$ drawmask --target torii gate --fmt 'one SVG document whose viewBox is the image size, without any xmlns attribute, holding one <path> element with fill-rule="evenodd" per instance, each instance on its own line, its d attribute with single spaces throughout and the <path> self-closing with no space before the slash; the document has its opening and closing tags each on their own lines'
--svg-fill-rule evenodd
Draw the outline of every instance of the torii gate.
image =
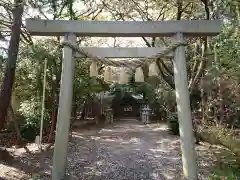
<svg viewBox="0 0 240 180">
<path fill-rule="evenodd" d="M 172 37 L 176 40 L 183 41 L 184 36 L 214 36 L 220 33 L 221 29 L 221 21 L 217 20 L 200 20 L 162 21 L 128 21 L 78 21 L 56 20 L 47 20 L 27 19 L 26 24 L 27 29 L 32 35 L 41 36 L 65 36 L 65 40 L 75 43 L 76 41 L 76 36 L 107 37 L 164 37 L 162 36 Z M 168 54 L 167 56 L 174 56 L 174 74 L 176 97 L 180 132 L 183 168 L 183 173 L 186 180 L 197 180 L 197 173 L 195 149 L 193 139 L 193 132 L 188 87 L 186 66 L 185 53 L 185 49 L 183 45 L 176 47 L 174 54 Z M 65 45 L 63 48 L 63 55 L 62 72 L 60 92 L 58 118 L 53 161 L 52 180 L 62 180 L 65 175 L 65 171 L 67 163 L 67 151 L 71 110 L 72 100 L 73 78 L 74 67 L 75 63 L 72 57 L 83 57 L 80 53 L 74 53 L 71 48 Z M 134 58 L 151 56 L 162 50 L 161 48 L 85 48 L 85 50 L 94 55 L 97 56 L 109 58 L 115 57 L 119 58 L 128 57 Z"/>
</svg>

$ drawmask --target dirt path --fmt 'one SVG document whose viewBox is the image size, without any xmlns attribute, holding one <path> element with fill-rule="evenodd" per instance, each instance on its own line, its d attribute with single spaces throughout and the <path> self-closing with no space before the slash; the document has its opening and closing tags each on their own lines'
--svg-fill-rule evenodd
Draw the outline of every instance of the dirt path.
<svg viewBox="0 0 240 180">
<path fill-rule="evenodd" d="M 83 130 L 79 129 L 73 133 L 73 138 L 69 144 L 68 163 L 68 167 L 67 172 L 73 180 L 147 180 L 157 180 L 166 179 L 179 180 L 182 174 L 181 155 L 179 138 L 168 134 L 166 130 L 166 126 L 157 124 L 143 125 L 137 121 L 131 120 L 123 120 L 125 121 L 118 122 L 100 129 L 94 128 L 87 130 Z M 35 173 L 40 172 L 42 174 L 40 179 L 50 179 L 51 168 L 52 164 L 52 150 L 43 154 L 35 155 L 31 157 L 26 156 L 21 158 L 23 162 L 22 167 L 26 166 L 27 168 L 22 168 L 20 173 L 25 173 L 24 177 L 20 178 L 19 175 L 17 179 L 26 179 L 30 176 L 30 169 L 32 168 Z M 201 145 L 196 147 L 198 157 L 199 175 L 199 179 L 204 180 L 209 176 L 212 165 L 213 166 L 215 159 L 211 152 L 216 151 L 216 149 L 209 149 L 208 146 Z M 15 179 L 13 178 L 7 178 L 5 175 L 5 179 Z M 17 165 L 15 167 L 18 171 Z M 25 170 L 28 168 L 29 172 Z"/>
</svg>

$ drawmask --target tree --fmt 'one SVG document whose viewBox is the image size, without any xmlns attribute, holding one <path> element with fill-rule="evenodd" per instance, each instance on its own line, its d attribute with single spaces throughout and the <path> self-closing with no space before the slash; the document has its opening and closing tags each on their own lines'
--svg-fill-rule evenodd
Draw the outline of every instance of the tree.
<svg viewBox="0 0 240 180">
<path fill-rule="evenodd" d="M 22 21 L 23 7 L 23 1 L 21 0 L 15 0 L 14 4 L 14 8 L 12 12 L 13 13 L 13 17 L 11 37 L 9 44 L 7 66 L 5 72 L 3 83 L 1 87 L 0 98 L 0 129 L 3 129 L 5 120 L 6 118 L 8 108 L 10 104 L 12 89 L 14 83 L 16 64 L 19 47 L 20 38 Z"/>
</svg>

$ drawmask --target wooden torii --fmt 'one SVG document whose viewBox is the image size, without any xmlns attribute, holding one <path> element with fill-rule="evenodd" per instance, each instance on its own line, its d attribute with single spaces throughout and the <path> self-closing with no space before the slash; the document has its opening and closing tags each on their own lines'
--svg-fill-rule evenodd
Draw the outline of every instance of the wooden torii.
<svg viewBox="0 0 240 180">
<path fill-rule="evenodd" d="M 221 21 L 217 20 L 196 20 L 166 21 L 128 21 L 79 21 L 57 20 L 47 20 L 27 19 L 26 24 L 27 29 L 32 35 L 41 36 L 64 36 L 66 41 L 76 42 L 76 36 L 107 37 L 171 37 L 178 41 L 183 41 L 184 36 L 193 36 L 197 37 L 202 36 L 214 36 L 220 33 L 221 29 Z M 196 160 L 190 105 L 187 76 L 185 54 L 185 49 L 183 45 L 181 45 L 174 50 L 173 54 L 167 54 L 168 57 L 174 56 L 174 72 L 175 88 L 179 123 L 181 142 L 183 169 L 184 178 L 188 180 L 197 180 L 197 175 Z M 63 50 L 62 77 L 61 80 L 59 106 L 55 144 L 53 161 L 52 180 L 59 180 L 64 179 L 67 162 L 67 151 L 72 100 L 73 78 L 75 63 L 73 56 L 78 57 L 85 57 L 78 53 L 74 53 L 70 47 L 64 45 Z M 83 49 L 96 56 L 110 58 L 121 58 L 126 57 L 135 58 L 151 56 L 162 50 L 160 48 L 98 48 L 94 47 Z"/>
</svg>

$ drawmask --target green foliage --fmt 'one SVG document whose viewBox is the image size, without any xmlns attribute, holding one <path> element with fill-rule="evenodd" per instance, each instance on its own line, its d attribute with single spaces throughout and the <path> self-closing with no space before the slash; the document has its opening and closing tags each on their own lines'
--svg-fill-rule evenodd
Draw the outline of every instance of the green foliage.
<svg viewBox="0 0 240 180">
<path fill-rule="evenodd" d="M 21 129 L 21 133 L 22 137 L 30 141 L 32 141 L 34 140 L 36 135 L 39 134 L 40 127 L 41 113 L 41 103 L 39 102 L 34 101 L 34 99 L 30 101 L 26 101 L 21 104 L 21 109 L 20 107 L 19 111 L 23 118 L 24 116 L 24 124 L 22 128 Z M 47 127 L 49 121 L 49 117 L 47 112 L 45 110 L 44 117 L 44 127 Z"/>
<path fill-rule="evenodd" d="M 209 180 L 224 180 L 222 179 L 231 180 L 239 180 L 240 178 L 240 173 L 239 169 L 240 167 L 224 167 L 224 169 L 219 169 L 214 172 L 213 175 L 212 174 L 209 178 Z"/>
<path fill-rule="evenodd" d="M 32 176 L 32 180 L 40 180 L 40 175 L 34 175 L 36 176 Z"/>
<path fill-rule="evenodd" d="M 59 90 L 60 86 L 61 72 L 61 65 L 62 57 L 60 45 L 58 41 L 51 39 L 45 39 L 47 40 L 36 41 L 34 45 L 23 45 L 20 52 L 19 57 L 19 63 L 17 68 L 16 77 L 15 91 L 16 95 L 21 102 L 21 107 L 19 111 L 24 118 L 24 132 L 26 131 L 33 136 L 39 132 L 40 121 L 41 113 L 41 106 L 43 86 L 44 59 L 47 59 L 47 71 L 46 84 L 44 124 L 44 128 L 48 127 L 50 119 L 49 114 L 51 113 L 53 106 L 57 107 L 57 104 L 52 104 L 57 102 L 56 98 L 58 97 Z M 85 100 L 89 97 L 93 96 L 95 93 L 107 90 L 110 87 L 100 78 L 94 79 L 88 76 L 89 67 L 89 63 L 85 60 L 81 59 L 82 60 L 76 61 L 75 76 L 73 82 L 73 106 L 80 108 Z M 32 132 L 32 129 L 35 129 L 35 132 Z"/>
<path fill-rule="evenodd" d="M 173 135 L 179 135 L 179 125 L 177 113 L 173 113 L 167 118 L 168 126 L 168 127 L 170 131 Z"/>
<path fill-rule="evenodd" d="M 163 109 L 169 114 L 175 113 L 176 111 L 176 103 L 175 94 L 173 90 L 162 81 L 161 81 L 157 88 L 155 90 L 155 97 Z"/>
<path fill-rule="evenodd" d="M 115 96 L 118 100 L 122 99 L 122 97 L 123 97 L 125 93 L 129 93 L 136 94 L 136 90 L 134 86 L 129 84 L 125 84 L 123 85 L 116 83 L 117 84 L 113 84 L 110 89 L 111 94 Z"/>
<path fill-rule="evenodd" d="M 236 147 L 240 147 L 239 144 L 237 146 L 237 139 L 234 139 L 235 143 L 234 144 L 233 139 L 229 138 L 229 135 L 233 137 L 233 133 L 226 129 L 222 127 L 217 127 L 218 130 L 216 130 L 216 127 L 212 127 L 208 130 L 213 132 L 211 134 L 203 132 L 208 137 L 213 139 L 213 136 L 217 136 L 220 137 L 215 140 L 220 139 L 219 144 L 221 144 L 228 148 L 229 149 L 220 149 L 216 152 L 214 153 L 215 155 L 216 161 L 216 165 L 211 176 L 208 178 L 211 180 L 220 180 L 224 179 L 231 180 L 239 180 L 240 178 L 240 154 L 234 151 L 233 148 Z M 224 142 L 223 139 L 225 139 L 225 143 L 221 143 Z M 229 145 L 225 146 L 227 142 Z"/>
<path fill-rule="evenodd" d="M 29 141 L 34 141 L 34 140 L 36 136 L 39 132 L 39 127 L 38 127 L 33 124 L 25 124 L 21 129 L 21 136 L 25 139 Z"/>
<path fill-rule="evenodd" d="M 21 109 L 20 107 L 19 111 L 24 118 L 26 123 L 26 124 L 30 124 L 37 127 L 40 125 L 39 122 L 39 120 L 41 116 L 41 103 L 39 102 L 37 102 L 33 100 L 31 101 L 26 101 L 21 104 Z"/>
<path fill-rule="evenodd" d="M 220 71 L 217 72 L 221 75 L 225 74 L 229 76 L 230 75 L 239 80 L 240 76 L 240 69 L 239 65 L 240 61 L 240 50 L 239 52 L 240 44 L 240 34 L 234 32 L 235 27 L 230 25 L 228 25 L 223 27 L 223 33 L 220 34 L 217 38 L 215 42 L 217 54 L 218 54 L 218 59 L 220 63 Z M 216 69 L 215 65 L 213 68 L 215 67 Z"/>
</svg>

